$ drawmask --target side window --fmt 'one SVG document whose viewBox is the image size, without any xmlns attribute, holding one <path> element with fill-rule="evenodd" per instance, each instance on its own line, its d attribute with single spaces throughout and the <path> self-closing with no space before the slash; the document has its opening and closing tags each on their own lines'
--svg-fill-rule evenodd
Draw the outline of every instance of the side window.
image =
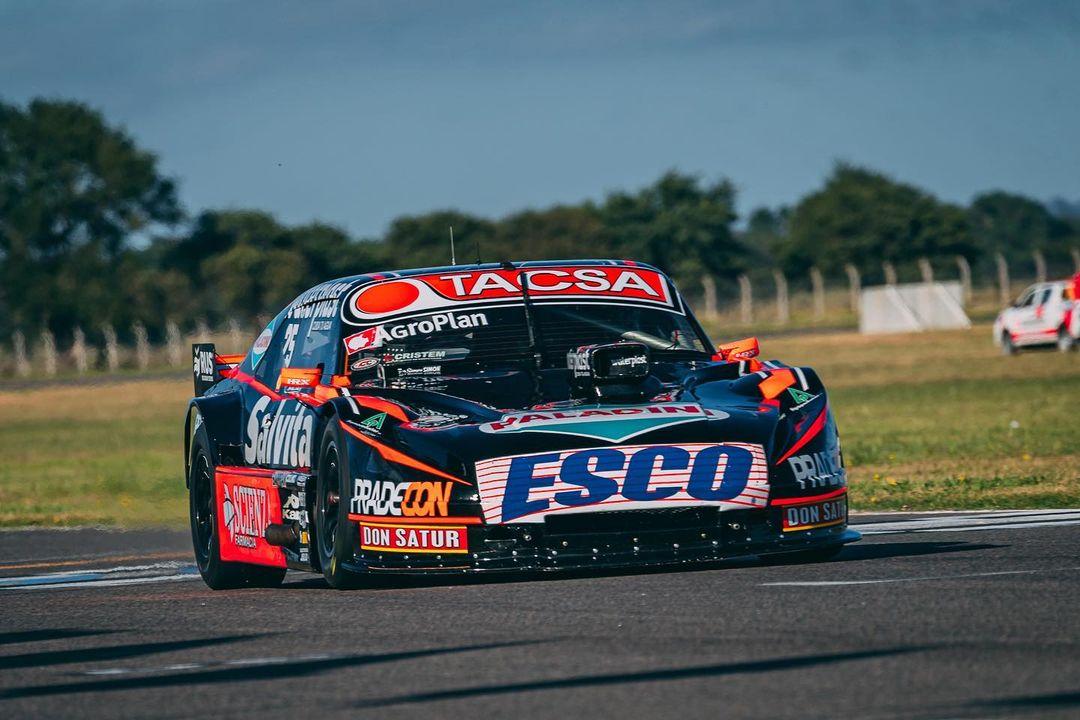
<svg viewBox="0 0 1080 720">
<path fill-rule="evenodd" d="M 288 336 L 296 337 L 298 321 L 291 321 L 279 318 L 271 340 L 255 368 L 254 375 L 264 384 L 272 388 L 276 386 L 281 368 L 286 366 L 284 360 L 286 340 Z"/>
<path fill-rule="evenodd" d="M 1045 305 L 1049 301 L 1052 292 L 1052 288 L 1046 288 L 1041 295 L 1038 305 Z"/>
<path fill-rule="evenodd" d="M 293 345 L 293 351 L 287 365 L 292 367 L 315 368 L 321 364 L 325 375 L 334 374 L 337 369 L 337 353 L 339 345 L 336 341 L 339 332 L 336 319 L 313 318 L 301 321 Z"/>
<path fill-rule="evenodd" d="M 1027 307 L 1031 305 L 1035 295 L 1035 289 L 1031 288 L 1024 292 L 1016 303 L 1016 307 Z"/>
<path fill-rule="evenodd" d="M 270 387 L 276 387 L 280 372 L 284 368 L 317 368 L 321 363 L 325 375 L 333 374 L 337 370 L 338 328 L 336 319 L 321 317 L 283 318 L 280 321 L 264 357 L 255 374 L 259 380 Z"/>
</svg>

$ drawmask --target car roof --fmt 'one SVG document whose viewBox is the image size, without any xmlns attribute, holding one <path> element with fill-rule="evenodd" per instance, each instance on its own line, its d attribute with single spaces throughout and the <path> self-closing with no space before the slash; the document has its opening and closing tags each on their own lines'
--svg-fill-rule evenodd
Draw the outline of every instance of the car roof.
<svg viewBox="0 0 1080 720">
<path fill-rule="evenodd" d="M 383 271 L 343 277 L 327 282 L 359 284 L 396 277 L 407 277 L 442 272 L 462 272 L 484 270 L 498 270 L 504 267 L 503 262 L 490 262 L 426 267 Z M 602 265 L 642 268 L 665 274 L 657 268 L 649 264 L 628 260 L 604 259 L 576 259 L 572 260 L 509 261 L 514 268 L 542 267 L 582 267 Z"/>
</svg>

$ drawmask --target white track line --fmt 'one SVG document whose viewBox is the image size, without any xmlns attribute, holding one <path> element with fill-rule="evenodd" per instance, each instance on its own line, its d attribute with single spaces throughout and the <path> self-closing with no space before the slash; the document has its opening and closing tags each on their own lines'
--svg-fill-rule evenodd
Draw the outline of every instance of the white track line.
<svg viewBox="0 0 1080 720">
<path fill-rule="evenodd" d="M 191 563 L 173 561 L 153 564 L 96 569 L 63 571 L 52 573 L 0 578 L 0 590 L 56 589 L 82 587 L 110 587 L 199 578 L 197 570 Z"/>
<path fill-rule="evenodd" d="M 969 578 L 1032 574 L 1054 572 L 1077 571 L 1080 567 L 1067 567 L 1047 569 L 1002 571 L 964 574 L 957 574 L 942 576 L 920 576 L 905 578 L 870 579 L 860 580 L 814 581 L 781 581 L 762 583 L 762 586 L 820 587 L 880 584 L 906 582 L 941 580 L 949 580 L 959 578 Z"/>
<path fill-rule="evenodd" d="M 90 581 L 85 581 L 39 585 L 13 586 L 0 587 L 0 590 L 50 590 L 57 589 L 113 587 L 164 582 L 202 579 L 198 573 L 191 574 L 179 574 L 173 575 Z"/>
<path fill-rule="evenodd" d="M 1063 510 L 969 512 L 948 514 L 937 514 L 933 516 L 906 520 L 895 520 L 876 522 L 859 522 L 856 517 L 852 526 L 864 535 L 889 534 L 915 532 L 948 532 L 1005 529 L 1020 529 L 1042 527 L 1075 525 L 1080 524 L 1080 510 L 1069 509 Z"/>
</svg>

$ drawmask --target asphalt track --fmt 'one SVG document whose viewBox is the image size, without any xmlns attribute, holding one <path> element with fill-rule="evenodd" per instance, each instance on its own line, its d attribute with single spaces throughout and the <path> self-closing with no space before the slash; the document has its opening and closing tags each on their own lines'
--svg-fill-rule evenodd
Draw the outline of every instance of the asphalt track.
<svg viewBox="0 0 1080 720">
<path fill-rule="evenodd" d="M 866 537 L 830 563 L 781 567 L 745 560 L 703 569 L 480 582 L 408 583 L 346 593 L 331 591 L 315 575 L 291 574 L 282 590 L 209 591 L 192 572 L 188 536 L 183 532 L 13 531 L 0 532 L 0 717 L 261 717 L 716 718 L 919 718 L 1080 717 L 1080 511 L 863 516 L 856 521 Z"/>
</svg>

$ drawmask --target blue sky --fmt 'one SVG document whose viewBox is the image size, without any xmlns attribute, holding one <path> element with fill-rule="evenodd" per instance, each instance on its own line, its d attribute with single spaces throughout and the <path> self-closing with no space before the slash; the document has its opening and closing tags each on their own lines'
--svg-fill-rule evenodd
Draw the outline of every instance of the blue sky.
<svg viewBox="0 0 1080 720">
<path fill-rule="evenodd" d="M 1038 197 L 1080 199 L 1080 2 L 845 2 L 489 2 L 217 2 L 0 0 L 0 99 L 21 102 L 38 95 L 81 99 L 102 110 L 160 156 L 163 170 L 181 180 L 183 201 L 192 212 L 211 207 L 254 207 L 270 210 L 289 223 L 321 218 L 360 236 L 377 236 L 395 215 L 449 207 L 492 216 L 644 186 L 669 167 L 735 182 L 742 214 L 759 205 L 790 203 L 819 185 L 837 159 L 867 165 L 961 203 L 983 189 L 1002 188 Z"/>
</svg>

